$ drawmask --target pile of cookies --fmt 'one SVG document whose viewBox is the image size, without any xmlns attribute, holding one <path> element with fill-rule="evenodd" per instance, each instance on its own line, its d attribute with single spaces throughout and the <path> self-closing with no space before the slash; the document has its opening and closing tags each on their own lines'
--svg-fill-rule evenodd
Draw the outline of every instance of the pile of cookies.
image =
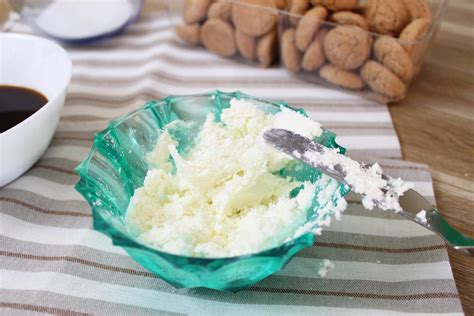
<svg viewBox="0 0 474 316">
<path fill-rule="evenodd" d="M 282 62 L 289 71 L 313 73 L 332 84 L 351 90 L 363 90 L 365 94 L 383 101 L 394 101 L 403 98 L 406 93 L 406 87 L 419 65 L 426 46 L 425 42 L 417 42 L 430 28 L 432 21 L 431 11 L 425 0 L 370 0 L 366 1 L 352 0 L 290 0 L 288 8 L 289 15 L 282 19 L 281 52 Z"/>
<path fill-rule="evenodd" d="M 185 0 L 182 9 L 184 24 L 177 26 L 176 31 L 179 37 L 187 43 L 195 45 L 201 44 L 210 51 L 220 56 L 229 57 L 239 55 L 249 60 L 256 60 L 261 67 L 268 67 L 278 60 L 278 10 L 284 9 L 286 5 L 286 0 L 244 0 L 240 1 L 218 0 Z"/>
<path fill-rule="evenodd" d="M 362 91 L 365 95 L 386 102 L 402 99 L 406 93 L 406 87 L 418 69 L 428 41 L 418 41 L 426 35 L 432 23 L 432 14 L 426 0 L 184 0 L 182 10 L 183 23 L 176 28 L 177 35 L 185 42 L 195 45 L 202 45 L 210 51 L 224 57 L 241 56 L 245 59 L 258 62 L 261 67 L 268 67 L 276 62 L 280 53 L 283 65 L 290 71 L 296 73 L 304 73 L 305 78 L 321 78 L 330 83 L 348 89 Z"/>
</svg>

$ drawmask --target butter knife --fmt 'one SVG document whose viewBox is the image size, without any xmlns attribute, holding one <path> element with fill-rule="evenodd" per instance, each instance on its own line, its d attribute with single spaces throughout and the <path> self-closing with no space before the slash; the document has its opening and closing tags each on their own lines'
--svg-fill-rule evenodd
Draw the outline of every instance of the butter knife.
<svg viewBox="0 0 474 316">
<path fill-rule="evenodd" d="M 396 213 L 428 229 L 444 239 L 446 244 L 459 251 L 474 257 L 474 239 L 471 238 L 461 233 L 451 226 L 435 207 L 430 204 L 424 197 L 414 190 L 410 189 L 400 196 L 399 203 L 403 210 Z M 266 143 L 298 160 L 303 162 L 319 170 L 323 173 L 342 183 L 348 185 L 344 179 L 345 175 L 342 170 L 337 164 L 334 168 L 329 168 L 322 164 L 316 164 L 304 154 L 312 151 L 321 153 L 325 150 L 324 146 L 298 134 L 282 129 L 269 129 L 262 135 Z M 424 216 L 420 218 L 420 211 Z"/>
</svg>

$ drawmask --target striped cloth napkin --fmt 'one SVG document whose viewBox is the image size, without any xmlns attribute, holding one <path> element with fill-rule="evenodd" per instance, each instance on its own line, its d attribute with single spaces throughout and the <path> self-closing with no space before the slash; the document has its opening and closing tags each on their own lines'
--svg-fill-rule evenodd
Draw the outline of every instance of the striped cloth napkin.
<svg viewBox="0 0 474 316">
<path fill-rule="evenodd" d="M 350 198 L 350 204 L 343 218 L 324 231 L 315 246 L 299 253 L 286 268 L 248 289 L 234 294 L 202 289 L 175 289 L 138 265 L 119 248 L 112 246 L 109 239 L 91 229 L 91 214 L 89 206 L 73 188 L 78 179 L 72 170 L 85 156 L 91 146 L 93 134 L 104 128 L 109 120 L 138 108 L 147 100 L 173 94 L 192 94 L 218 89 L 229 91 L 239 90 L 259 97 L 286 101 L 293 106 L 304 108 L 310 116 L 338 134 L 339 143 L 348 148 L 348 154 L 369 162 L 378 160 L 389 174 L 414 182 L 417 190 L 434 201 L 431 178 L 425 166 L 402 161 L 400 147 L 387 107 L 340 92 L 309 84 L 292 77 L 282 69 L 261 69 L 216 57 L 202 50 L 189 48 L 176 41 L 167 19 L 158 15 L 149 15 L 142 18 L 123 35 L 99 45 L 87 47 L 67 47 L 74 65 L 72 82 L 58 128 L 50 147 L 38 163 L 19 179 L 0 190 L 0 306 L 5 313 L 111 314 L 284 314 L 346 314 L 355 315 L 413 313 L 461 314 L 462 310 L 444 243 L 427 230 L 394 214 L 378 211 L 366 212 L 357 199 Z M 317 272 L 322 259 L 330 259 L 336 267 L 325 278 L 318 277 Z M 8 31 L 17 32 L 32 32 L 24 25 L 18 22 Z"/>
</svg>

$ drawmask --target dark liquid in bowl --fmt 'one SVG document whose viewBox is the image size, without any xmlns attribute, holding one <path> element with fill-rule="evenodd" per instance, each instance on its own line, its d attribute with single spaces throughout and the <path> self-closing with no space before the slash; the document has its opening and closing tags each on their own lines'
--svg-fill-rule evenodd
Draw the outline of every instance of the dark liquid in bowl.
<svg viewBox="0 0 474 316">
<path fill-rule="evenodd" d="M 48 99 L 41 93 L 35 90 L 29 88 L 6 85 L 0 85 L 0 134 L 20 123 L 33 114 L 47 103 Z"/>
</svg>

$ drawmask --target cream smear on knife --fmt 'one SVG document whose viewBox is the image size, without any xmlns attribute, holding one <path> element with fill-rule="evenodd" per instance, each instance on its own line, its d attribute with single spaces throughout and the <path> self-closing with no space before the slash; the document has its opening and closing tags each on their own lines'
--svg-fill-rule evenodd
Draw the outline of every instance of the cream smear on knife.
<svg viewBox="0 0 474 316">
<path fill-rule="evenodd" d="M 406 182 L 399 178 L 395 179 L 391 177 L 383 177 L 383 170 L 377 162 L 371 166 L 366 166 L 350 158 L 339 153 L 338 149 L 324 148 L 323 152 L 307 151 L 302 155 L 314 164 L 319 164 L 327 167 L 333 170 L 337 165 L 344 175 L 344 180 L 351 188 L 351 190 L 362 195 L 362 203 L 366 209 L 371 210 L 376 206 L 384 210 L 390 210 L 401 211 L 401 207 L 399 203 L 399 198 L 405 192 L 413 187 L 412 183 Z"/>
</svg>

